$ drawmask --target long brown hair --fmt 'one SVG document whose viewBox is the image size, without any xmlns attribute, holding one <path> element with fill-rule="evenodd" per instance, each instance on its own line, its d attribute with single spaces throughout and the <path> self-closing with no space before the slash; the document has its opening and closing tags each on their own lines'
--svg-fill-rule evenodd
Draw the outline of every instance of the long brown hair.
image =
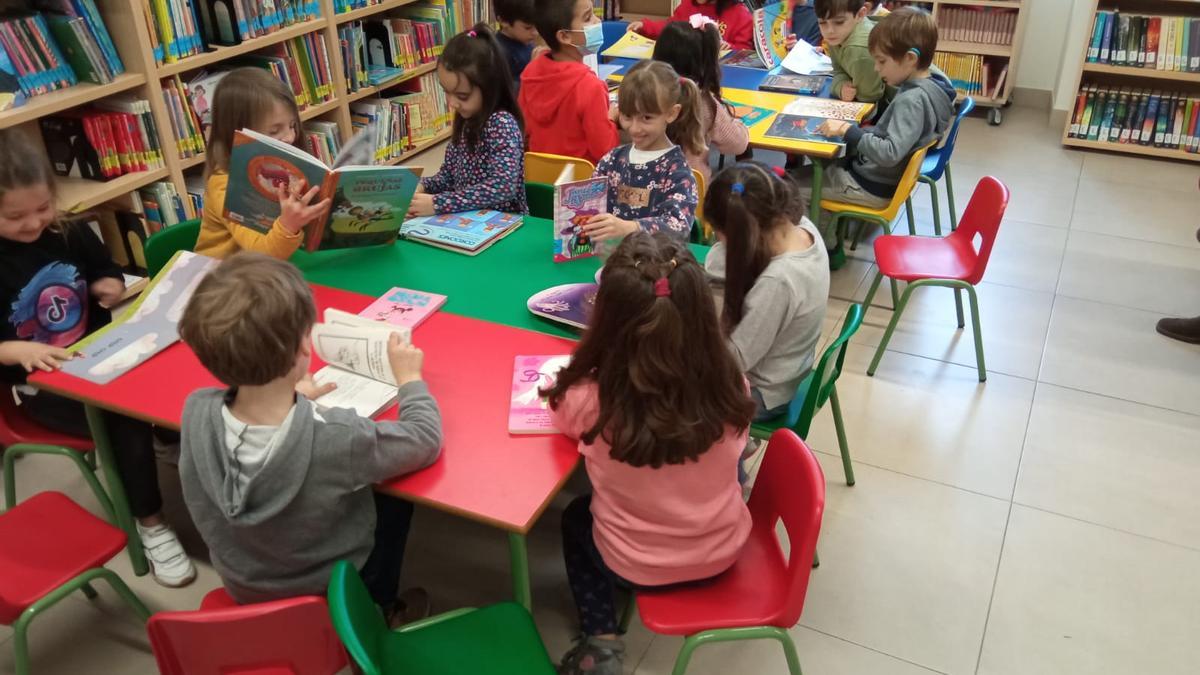
<svg viewBox="0 0 1200 675">
<path fill-rule="evenodd" d="M 636 467 L 678 464 L 698 459 L 732 427 L 740 432 L 748 427 L 755 409 L 740 369 L 722 334 L 704 272 L 685 245 L 662 233 L 649 234 L 639 231 L 627 236 L 605 264 L 590 325 L 575 350 L 569 365 L 560 372 L 554 386 L 542 392 L 557 409 L 569 388 L 591 378 L 599 387 L 599 414 L 594 425 L 580 436 L 585 443 L 592 443 L 598 435 L 611 445 L 611 458 Z"/>
<path fill-rule="evenodd" d="M 726 105 L 721 92 L 721 73 L 719 61 L 721 38 L 717 26 L 708 22 L 698 29 L 683 20 L 667 23 L 655 44 L 652 59 L 670 64 L 677 73 L 696 82 L 701 91 L 709 95 L 704 103 L 708 106 L 710 113 L 715 117 L 717 105 Z"/>
<path fill-rule="evenodd" d="M 252 129 L 268 115 L 276 102 L 282 103 L 292 111 L 295 130 L 294 146 L 303 149 L 301 144 L 302 132 L 300 119 L 293 92 L 280 80 L 264 69 L 255 67 L 243 67 L 232 71 L 218 83 L 211 107 L 212 123 L 206 152 L 207 156 L 205 172 L 206 177 L 217 171 L 227 171 L 235 131 L 248 128 Z"/>
<path fill-rule="evenodd" d="M 726 273 L 722 315 L 722 323 L 730 333 L 744 317 L 745 298 L 772 258 L 767 239 L 774 230 L 797 223 L 804 212 L 803 200 L 793 183 L 775 174 L 772 169 L 759 162 L 745 161 L 730 166 L 716 175 L 708 187 L 703 207 L 705 216 L 714 229 L 723 236 L 726 248 Z"/>
<path fill-rule="evenodd" d="M 507 60 L 492 30 L 486 24 L 478 23 L 470 30 L 454 36 L 446 45 L 438 61 L 438 67 L 465 78 L 481 91 L 481 110 L 469 120 L 454 114 L 452 130 L 452 142 L 464 141 L 470 150 L 475 150 L 481 139 L 482 130 L 494 112 L 501 110 L 509 112 L 523 130 L 523 117 L 513 89 L 513 79 L 508 67 Z"/>
<path fill-rule="evenodd" d="M 9 191 L 22 188 L 45 185 L 51 195 L 56 211 L 56 217 L 49 227 L 53 231 L 63 231 L 64 225 L 57 208 L 57 182 L 46 151 L 41 147 L 27 134 L 17 128 L 0 129 L 0 204 Z"/>
<path fill-rule="evenodd" d="M 699 88 L 694 81 L 679 76 L 671 65 L 661 61 L 643 60 L 634 65 L 622 81 L 618 91 L 618 107 L 620 114 L 629 117 L 642 114 L 666 114 L 673 104 L 681 104 L 681 110 L 676 120 L 668 125 L 666 132 L 669 139 L 690 154 L 705 153 L 706 147 L 700 115 L 701 96 Z"/>
</svg>

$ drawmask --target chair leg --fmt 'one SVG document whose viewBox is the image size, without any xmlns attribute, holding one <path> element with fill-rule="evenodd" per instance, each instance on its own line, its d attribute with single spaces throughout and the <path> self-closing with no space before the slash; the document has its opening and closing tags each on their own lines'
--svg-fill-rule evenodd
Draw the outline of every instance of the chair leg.
<svg viewBox="0 0 1200 675">
<path fill-rule="evenodd" d="M 96 568 L 95 578 L 104 580 L 125 602 L 137 615 L 140 620 L 144 623 L 148 621 L 151 615 L 150 611 L 117 574 L 106 568 Z"/>
<path fill-rule="evenodd" d="M 954 292 L 956 309 L 957 325 L 959 329 L 964 328 L 965 324 L 963 312 L 961 293 L 961 289 L 955 287 Z"/>
<path fill-rule="evenodd" d="M 65 457 L 73 462 L 77 467 L 111 523 L 119 526 L 111 500 L 96 476 L 93 465 L 95 452 L 81 453 L 64 447 L 44 445 L 18 444 L 7 448 L 4 454 L 4 484 L 6 509 L 13 507 L 16 502 L 15 471 L 15 461 L 22 455 L 33 454 L 55 455 Z"/>
<path fill-rule="evenodd" d="M 964 284 L 966 288 L 971 309 L 978 374 L 980 383 L 986 381 L 986 370 L 981 332 L 981 328 L 977 297 L 975 289 L 972 285 Z"/>
<path fill-rule="evenodd" d="M 677 657 L 672 671 L 672 675 L 684 675 L 693 653 L 704 641 L 703 637 L 708 633 L 701 633 L 696 635 L 688 636 L 685 641 Z"/>
<path fill-rule="evenodd" d="M 946 188 L 951 224 L 950 228 L 952 232 L 956 230 L 958 221 L 954 200 L 954 195 L 951 176 L 951 172 L 949 162 L 947 162 L 944 172 L 946 183 Z"/>
<path fill-rule="evenodd" d="M 636 604 L 636 598 L 635 593 L 631 591 L 618 622 L 618 634 L 624 634 L 627 632 L 635 610 Z"/>
<path fill-rule="evenodd" d="M 25 611 L 12 626 L 13 632 L 12 640 L 14 657 L 14 675 L 29 675 L 30 668 L 27 635 L 29 622 L 34 616 Z"/>
<path fill-rule="evenodd" d="M 852 251 L 856 250 L 859 242 L 864 233 L 866 225 L 866 221 L 860 219 L 856 219 L 857 225 L 850 248 Z"/>
<path fill-rule="evenodd" d="M 138 531 L 126 497 L 122 480 L 116 468 L 115 455 L 102 412 L 93 405 L 85 405 L 85 412 L 99 458 L 100 468 L 109 487 L 108 494 L 112 507 L 113 521 L 115 525 L 127 533 L 127 549 L 134 574 L 138 576 L 145 576 L 150 570 Z"/>
<path fill-rule="evenodd" d="M 88 583 L 83 583 L 80 589 L 87 599 L 92 600 L 96 599 L 98 595 L 94 588 Z"/>
<path fill-rule="evenodd" d="M 876 276 L 872 283 L 864 300 L 862 313 L 864 321 L 871 304 L 872 300 L 878 288 L 883 276 L 882 272 L 877 272 Z"/>
<path fill-rule="evenodd" d="M 840 450 L 846 482 L 848 486 L 852 486 L 856 483 L 853 470 L 838 396 L 835 384 L 831 388 L 829 399 Z"/>
<path fill-rule="evenodd" d="M 938 201 L 937 188 L 935 182 L 930 181 L 928 184 L 930 192 L 931 202 L 933 213 L 933 217 L 934 231 L 936 236 L 941 237 L 942 235 L 940 220 L 940 210 Z"/>
<path fill-rule="evenodd" d="M 891 319 L 869 367 L 867 372 L 868 376 L 873 376 L 903 311 L 913 290 L 917 287 L 916 284 L 909 284 L 906 288 L 895 308 Z"/>
<path fill-rule="evenodd" d="M 674 665 L 671 675 L 683 675 L 695 650 L 701 645 L 720 642 L 761 639 L 771 639 L 781 642 L 791 675 L 802 675 L 798 657 L 789 634 L 785 629 L 772 626 L 753 627 L 709 630 L 687 636 Z"/>
<path fill-rule="evenodd" d="M 787 661 L 790 675 L 803 675 L 794 644 L 789 633 L 786 630 L 778 629 L 777 638 L 783 649 L 786 661 Z"/>
<path fill-rule="evenodd" d="M 911 196 L 905 200 L 905 207 L 909 233 L 911 237 L 916 235 L 916 229 L 914 213 L 911 201 Z"/>
</svg>

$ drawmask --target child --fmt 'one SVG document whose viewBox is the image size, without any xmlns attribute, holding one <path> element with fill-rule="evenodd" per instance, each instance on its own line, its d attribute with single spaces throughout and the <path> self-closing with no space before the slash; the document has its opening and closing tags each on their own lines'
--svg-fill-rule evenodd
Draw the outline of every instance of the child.
<svg viewBox="0 0 1200 675">
<path fill-rule="evenodd" d="M 439 173 L 423 179 L 411 203 L 409 216 L 418 216 L 490 209 L 511 213 L 527 213 L 524 179 L 524 142 L 521 113 L 517 105 L 504 55 L 490 28 L 479 23 L 473 29 L 455 36 L 446 45 L 438 61 L 437 76 L 454 116 L 452 137 Z"/>
<path fill-rule="evenodd" d="M 519 101 L 525 117 L 529 151 L 583 158 L 595 163 L 618 143 L 618 133 L 610 111 L 607 87 L 583 61 L 584 56 L 598 53 L 603 43 L 602 24 L 594 13 L 591 0 L 534 0 L 535 24 L 549 51 L 533 58 L 523 73 Z"/>
<path fill-rule="evenodd" d="M 613 585 L 653 587 L 706 580 L 722 573 L 736 561 L 752 525 L 737 479 L 736 469 L 754 409 L 740 368 L 725 344 L 703 271 L 683 243 L 661 234 L 636 233 L 624 240 L 604 266 L 590 327 L 547 395 L 555 427 L 578 440 L 594 494 L 579 497 L 567 507 L 562 520 L 564 554 L 570 587 L 579 611 L 581 640 L 564 658 L 559 673 L 603 675 L 622 674 L 623 644 L 618 637 Z"/>
<path fill-rule="evenodd" d="M 813 366 L 829 293 L 830 276 L 824 244 L 814 224 L 802 215 L 805 207 L 794 185 L 758 162 L 741 162 L 720 172 L 707 190 L 704 208 L 718 238 L 704 264 L 716 287 L 723 288 L 722 321 L 735 353 L 748 380 L 757 407 L 755 421 L 771 419 L 786 410 L 800 383 Z"/>
<path fill-rule="evenodd" d="M 212 103 L 212 123 L 207 151 L 205 195 L 201 228 L 195 249 L 197 253 L 222 259 L 240 250 L 250 250 L 286 260 L 301 244 L 303 227 L 329 206 L 329 199 L 312 204 L 320 186 L 279 186 L 277 195 L 282 211 L 268 233 L 262 234 L 225 219 L 223 214 L 227 187 L 230 155 L 235 131 L 248 128 L 297 147 L 300 127 L 299 113 L 291 90 L 267 70 L 254 67 L 243 67 L 228 73 L 217 86 Z"/>
<path fill-rule="evenodd" d="M 721 73 L 719 61 L 720 39 L 715 23 L 706 20 L 698 28 L 687 22 L 671 22 L 663 30 L 654 48 L 653 58 L 672 66 L 678 74 L 694 81 L 702 93 L 700 112 L 702 135 L 708 146 L 714 148 L 722 155 L 741 155 L 747 151 L 749 138 L 749 129 L 732 114 L 731 107 L 724 102 L 721 93 Z M 702 153 L 685 152 L 689 165 L 700 172 L 706 181 L 712 176 L 707 147 Z"/>
<path fill-rule="evenodd" d="M 751 11 L 738 0 L 683 0 L 671 15 L 669 20 L 648 20 L 634 21 L 628 25 L 627 30 L 636 32 L 648 38 L 657 39 L 669 21 L 689 21 L 693 15 L 699 14 L 712 20 L 717 24 L 723 41 L 731 50 L 753 50 L 753 21 Z"/>
<path fill-rule="evenodd" d="M 930 67 L 937 44 L 937 26 L 929 13 L 914 7 L 903 7 L 884 17 L 870 33 L 869 46 L 875 61 L 875 68 L 886 84 L 899 88 L 896 96 L 874 127 L 865 129 L 841 120 L 827 120 L 817 131 L 825 135 L 845 138 L 849 167 L 831 166 L 825 173 L 822 196 L 826 199 L 880 208 L 890 202 L 909 159 L 915 150 L 941 136 L 953 117 L 956 93 L 951 82 L 938 72 L 931 72 Z M 829 255 L 832 269 L 839 269 L 845 259 L 837 233 L 824 229 L 822 234 L 826 243 L 839 242 Z"/>
<path fill-rule="evenodd" d="M 373 598 L 391 619 L 412 509 L 411 503 L 373 491 L 373 483 L 426 467 L 437 459 L 442 438 L 439 408 L 421 379 L 422 351 L 392 336 L 387 350 L 390 367 L 398 385 L 399 420 L 374 422 L 346 409 L 326 409 L 309 401 L 332 388 L 316 388 L 308 374 L 312 350 L 307 338 L 317 316 L 310 288 L 292 265 L 260 254 L 240 253 L 227 259 L 199 283 L 181 318 L 179 333 L 201 362 L 229 389 L 200 389 L 188 398 L 183 415 L 180 472 L 183 497 L 228 592 L 239 604 L 324 592 L 334 563 L 346 558 L 360 569 Z"/>
<path fill-rule="evenodd" d="M 875 62 L 868 48 L 869 37 L 875 24 L 871 21 L 864 20 L 870 10 L 869 4 L 863 0 L 814 0 L 818 24 L 833 66 L 833 79 L 831 85 L 831 96 L 844 101 L 857 101 L 875 103 L 884 100 L 887 89 L 880 75 L 874 68 Z"/>
<path fill-rule="evenodd" d="M 109 308 L 118 302 L 125 290 L 122 272 L 103 245 L 86 225 L 65 224 L 57 220 L 55 179 L 44 151 L 15 129 L 0 130 L 0 305 L 5 313 L 0 328 L 0 375 L 7 386 L 16 388 L 20 404 L 18 410 L 49 429 L 82 437 L 91 437 L 82 403 L 26 386 L 26 376 L 35 370 L 54 371 L 72 356 L 65 348 L 110 322 Z M 186 585 L 195 579 L 196 571 L 171 528 L 164 522 L 150 425 L 116 414 L 104 413 L 118 469 L 154 579 L 168 588 Z"/>
<path fill-rule="evenodd" d="M 822 34 L 816 14 L 810 0 L 795 0 L 793 5 L 790 23 L 791 33 L 787 36 L 786 45 L 789 51 L 794 47 L 798 39 L 802 39 L 814 47 L 820 47 L 822 40 Z"/>
<path fill-rule="evenodd" d="M 698 200 L 696 182 L 684 153 L 706 153 L 699 119 L 700 91 L 694 82 L 680 77 L 667 63 L 645 59 L 632 67 L 618 90 L 618 106 L 621 125 L 629 134 L 633 143 L 612 149 L 597 165 L 594 177 L 605 177 L 609 180 L 608 201 L 609 213 L 592 216 L 583 226 L 584 232 L 595 241 L 616 240 L 640 229 L 650 232 L 667 232 L 682 241 L 686 240 L 691 229 Z"/>
<path fill-rule="evenodd" d="M 501 29 L 496 37 L 506 57 L 513 83 L 513 92 L 518 91 L 523 70 L 531 60 L 537 38 L 537 30 L 534 24 L 533 0 L 494 0 L 494 12 Z"/>
</svg>

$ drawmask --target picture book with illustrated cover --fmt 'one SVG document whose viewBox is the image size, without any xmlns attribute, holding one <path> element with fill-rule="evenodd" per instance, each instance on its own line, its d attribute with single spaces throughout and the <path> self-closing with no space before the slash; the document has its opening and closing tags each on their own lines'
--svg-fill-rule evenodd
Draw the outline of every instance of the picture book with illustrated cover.
<svg viewBox="0 0 1200 675">
<path fill-rule="evenodd" d="M 415 218 L 405 221 L 400 231 L 402 237 L 425 244 L 473 256 L 487 248 L 517 229 L 523 222 L 522 215 L 502 213 L 491 209 L 471 212 L 444 214 Z"/>
<path fill-rule="evenodd" d="M 603 178 L 593 178 L 578 181 L 574 180 L 573 165 L 567 164 L 556 180 L 554 196 L 554 262 L 561 262 L 596 255 L 594 243 L 581 227 L 593 216 L 607 212 L 608 181 Z"/>
<path fill-rule="evenodd" d="M 758 55 L 756 50 L 752 49 L 731 50 L 721 61 L 722 65 L 765 70 L 766 66 Z"/>
<path fill-rule="evenodd" d="M 548 403 L 540 394 L 538 390 L 553 386 L 559 371 L 570 362 L 570 354 L 547 356 L 517 356 L 515 360 L 508 428 L 510 434 L 540 434 L 557 432 L 551 421 Z"/>
<path fill-rule="evenodd" d="M 785 114 L 818 117 L 843 120 L 854 122 L 861 117 L 871 104 L 852 102 L 848 102 L 830 99 L 810 97 L 798 97 L 786 105 L 781 112 Z"/>
<path fill-rule="evenodd" d="M 764 136 L 773 138 L 834 144 L 844 148 L 844 142 L 817 133 L 817 130 L 828 118 L 780 114 L 775 120 Z"/>
<path fill-rule="evenodd" d="M 599 288 L 598 283 L 575 283 L 551 287 L 532 296 L 527 303 L 527 307 L 531 313 L 544 318 L 578 328 L 583 329 L 587 327 Z"/>
<path fill-rule="evenodd" d="M 418 184 L 422 168 L 370 166 L 373 133 L 368 129 L 359 133 L 343 146 L 332 167 L 300 149 L 249 130 L 236 131 L 230 159 L 229 182 L 224 211 L 225 218 L 261 233 L 268 233 L 281 211 L 278 194 L 280 186 L 297 192 L 302 186 L 320 186 L 320 191 L 312 203 L 330 198 L 330 209 L 305 226 L 305 249 L 309 251 L 374 245 L 388 243 L 396 238 Z"/>
<path fill-rule="evenodd" d="M 333 308 L 327 308 L 323 315 L 323 322 L 315 325 L 310 333 L 314 355 L 327 364 L 312 375 L 317 384 L 335 383 L 336 388 L 314 400 L 318 405 L 329 408 L 346 408 L 354 410 L 360 417 L 371 418 L 395 403 L 398 391 L 388 358 L 388 344 L 392 334 L 397 334 L 404 343 L 411 341 L 411 329 L 368 319 Z"/>
<path fill-rule="evenodd" d="M 767 118 L 775 112 L 774 110 L 740 103 L 732 103 L 733 113 L 734 117 L 739 118 L 746 127 L 751 127 Z"/>
<path fill-rule="evenodd" d="M 602 56 L 610 58 L 626 58 L 640 60 L 651 58 L 655 45 L 655 40 L 643 36 L 633 31 L 627 31 L 619 40 L 602 52 Z"/>
<path fill-rule="evenodd" d="M 370 320 L 413 329 L 435 312 L 445 303 L 447 296 L 397 287 L 393 287 L 361 312 L 359 316 Z"/>
<path fill-rule="evenodd" d="M 786 2 L 776 2 L 754 10 L 752 14 L 754 47 L 758 57 L 766 69 L 770 70 L 781 64 L 787 54 L 786 39 L 791 12 Z"/>
<path fill-rule="evenodd" d="M 787 73 L 766 76 L 759 85 L 759 90 L 793 94 L 815 96 L 819 94 L 828 80 L 826 76 L 816 75 L 803 75 Z"/>
</svg>

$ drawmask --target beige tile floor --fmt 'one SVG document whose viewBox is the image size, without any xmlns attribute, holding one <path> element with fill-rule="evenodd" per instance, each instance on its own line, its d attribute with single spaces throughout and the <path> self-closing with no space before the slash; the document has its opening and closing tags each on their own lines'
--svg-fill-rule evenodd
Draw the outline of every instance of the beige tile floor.
<svg viewBox="0 0 1200 675">
<path fill-rule="evenodd" d="M 851 344 L 840 391 L 859 484 L 844 486 L 829 413 L 819 414 L 809 439 L 827 472 L 828 500 L 821 541 L 822 566 L 814 571 L 804 615 L 792 632 L 809 675 L 1036 674 L 1196 673 L 1200 657 L 1200 433 L 1200 347 L 1171 342 L 1153 332 L 1154 322 L 1165 313 L 1200 314 L 1200 245 L 1193 234 L 1200 223 L 1200 167 L 1064 150 L 1041 112 L 1014 107 L 998 129 L 971 118 L 963 129 L 954 163 L 960 211 L 978 177 L 992 173 L 1011 185 L 1012 199 L 980 296 L 990 376 L 985 385 L 976 381 L 970 333 L 955 331 L 950 292 L 932 288 L 916 294 L 875 377 L 864 372 L 891 312 L 876 306 Z M 419 508 L 404 579 L 430 588 L 438 610 L 502 600 L 508 587 L 505 539 L 498 531 Z M 35 623 L 32 644 L 35 673 L 153 673 L 144 632 L 110 594 L 93 604 L 76 595 Z M 569 647 L 574 621 L 560 556 L 557 524 L 563 505 L 587 485 L 577 476 L 533 531 L 530 542 L 536 620 L 554 657 Z M 785 673 L 785 663 L 776 645 L 763 642 L 716 645 L 697 652 L 690 673 Z M 869 245 L 864 243 L 834 279 L 826 339 L 837 329 L 849 301 L 862 297 L 875 271 Z M 219 582 L 206 563 L 193 587 L 171 591 L 132 577 L 123 555 L 111 564 L 154 609 L 190 609 Z M 628 673 L 668 674 L 680 640 L 653 636 L 636 622 L 628 639 Z M 30 457 L 20 463 L 22 489 L 61 488 L 93 507 L 80 481 L 58 463 Z M 10 632 L 0 628 L 0 674 L 11 671 Z M 183 520 L 169 466 L 162 469 L 174 519 Z M 923 192 L 915 199 L 922 232 L 930 232 L 928 199 Z M 185 528 L 190 549 L 203 556 L 194 535 Z M 436 167 L 436 153 L 421 160 Z"/>
</svg>

